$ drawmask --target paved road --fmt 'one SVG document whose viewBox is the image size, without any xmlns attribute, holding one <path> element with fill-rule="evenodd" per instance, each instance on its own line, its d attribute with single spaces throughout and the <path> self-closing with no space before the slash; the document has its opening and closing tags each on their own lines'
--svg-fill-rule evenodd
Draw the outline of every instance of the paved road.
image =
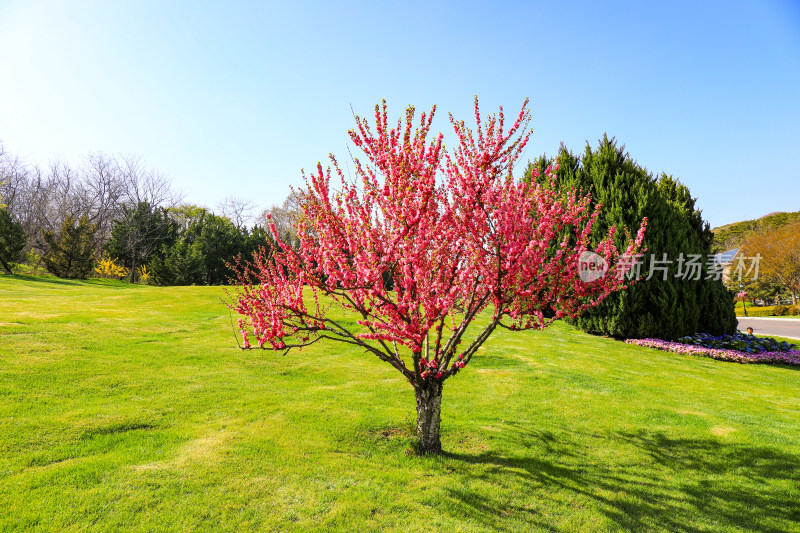
<svg viewBox="0 0 800 533">
<path fill-rule="evenodd" d="M 796 318 L 777 318 L 763 317 L 750 318 L 738 317 L 738 330 L 743 331 L 748 327 L 752 327 L 755 335 L 766 335 L 786 337 L 796 339 L 800 339 L 800 319 Z"/>
</svg>

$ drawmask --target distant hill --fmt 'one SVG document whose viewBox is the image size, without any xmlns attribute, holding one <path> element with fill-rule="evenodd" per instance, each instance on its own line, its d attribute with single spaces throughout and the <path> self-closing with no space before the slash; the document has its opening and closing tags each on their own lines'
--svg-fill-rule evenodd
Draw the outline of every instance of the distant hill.
<svg viewBox="0 0 800 533">
<path fill-rule="evenodd" d="M 729 250 L 741 246 L 750 234 L 767 229 L 774 229 L 800 221 L 800 211 L 788 213 L 784 212 L 774 212 L 757 219 L 737 222 L 718 227 L 712 229 L 714 236 L 713 252 Z"/>
</svg>

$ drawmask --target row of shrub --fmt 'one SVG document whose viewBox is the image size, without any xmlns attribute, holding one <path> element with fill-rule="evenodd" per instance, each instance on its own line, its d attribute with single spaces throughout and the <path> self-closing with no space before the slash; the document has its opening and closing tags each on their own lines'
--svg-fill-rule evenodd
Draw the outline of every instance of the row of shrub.
<svg viewBox="0 0 800 533">
<path fill-rule="evenodd" d="M 776 306 L 761 307 L 749 306 L 746 308 L 747 316 L 752 317 L 786 316 L 800 316 L 800 306 L 789 306 L 780 305 Z M 736 307 L 736 314 L 741 317 L 745 316 L 744 311 L 741 307 Z"/>
<path fill-rule="evenodd" d="M 785 316 L 789 315 L 792 316 L 796 316 L 800 315 L 800 307 L 794 306 L 789 307 L 780 305 L 774 307 L 774 316 Z"/>
</svg>

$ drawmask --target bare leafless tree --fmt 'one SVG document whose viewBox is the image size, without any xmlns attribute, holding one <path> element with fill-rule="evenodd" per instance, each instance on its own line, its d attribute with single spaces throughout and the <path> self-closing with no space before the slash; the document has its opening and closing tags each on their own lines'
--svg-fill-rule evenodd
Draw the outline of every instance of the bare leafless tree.
<svg viewBox="0 0 800 533">
<path fill-rule="evenodd" d="M 138 156 L 124 156 L 116 159 L 117 164 L 124 187 L 123 198 L 122 202 L 127 205 L 135 205 L 145 202 L 154 207 L 163 207 L 167 208 L 174 207 L 182 201 L 183 194 L 174 190 L 168 177 L 159 171 L 146 167 Z"/>
<path fill-rule="evenodd" d="M 121 201 L 125 190 L 124 183 L 116 159 L 101 153 L 92 153 L 86 158 L 86 163 L 81 169 L 85 200 L 89 206 L 88 214 L 91 223 L 97 226 L 97 239 L 103 242 L 110 238 L 113 220 L 121 215 Z"/>
<path fill-rule="evenodd" d="M 5 181 L 4 182 L 3 170 L 5 155 L 6 153 L 2 144 L 0 142 L 0 209 L 7 207 L 3 200 L 3 188 Z"/>
<path fill-rule="evenodd" d="M 227 218 L 240 230 L 248 226 L 253 218 L 252 214 L 255 208 L 254 202 L 231 196 L 225 196 L 222 201 L 217 204 L 217 209 L 221 215 Z"/>
<path fill-rule="evenodd" d="M 256 223 L 268 229 L 270 220 L 274 224 L 278 235 L 282 240 L 293 243 L 297 236 L 295 227 L 298 220 L 302 213 L 302 199 L 298 191 L 292 190 L 280 206 L 274 205 L 269 208 L 264 210 L 256 219 Z"/>
<path fill-rule="evenodd" d="M 0 203 L 6 206 L 12 213 L 23 199 L 28 177 L 29 167 L 18 157 L 10 154 L 4 151 L 2 145 L 0 145 Z"/>
<path fill-rule="evenodd" d="M 47 244 L 42 239 L 43 231 L 57 232 L 67 216 L 78 221 L 84 214 L 97 229 L 95 233 L 97 251 L 110 238 L 113 221 L 121 217 L 123 205 L 134 208 L 143 201 L 154 207 L 173 207 L 181 201 L 182 195 L 173 189 L 169 180 L 165 175 L 144 165 L 139 157 L 117 157 L 99 153 L 91 153 L 80 166 L 75 167 L 57 160 L 44 167 L 28 164 L 19 158 L 6 153 L 0 145 L 0 195 L 9 212 L 24 227 L 30 245 L 44 252 Z"/>
</svg>

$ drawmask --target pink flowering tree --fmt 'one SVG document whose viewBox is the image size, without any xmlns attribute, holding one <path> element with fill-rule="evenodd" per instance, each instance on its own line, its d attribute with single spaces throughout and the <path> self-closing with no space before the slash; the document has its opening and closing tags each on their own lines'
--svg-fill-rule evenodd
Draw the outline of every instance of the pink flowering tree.
<svg viewBox="0 0 800 533">
<path fill-rule="evenodd" d="M 355 346 L 395 368 L 411 385 L 416 393 L 418 438 L 423 452 L 441 452 L 440 429 L 441 398 L 444 382 L 465 368 L 497 327 L 513 330 L 542 329 L 560 317 L 575 316 L 623 286 L 624 256 L 640 252 L 645 226 L 618 251 L 614 244 L 614 227 L 601 242 L 588 242 L 598 212 L 589 208 L 590 199 L 576 191 L 566 195 L 551 185 L 513 179 L 511 170 L 529 139 L 527 101 L 507 132 L 502 110 L 482 120 L 475 100 L 475 130 L 450 117 L 459 144 L 454 152 L 446 152 L 440 135 L 430 133 L 436 107 L 416 121 L 413 106 L 394 124 L 389 121 L 385 104 L 375 107 L 374 126 L 359 116 L 349 136 L 364 158 L 353 157 L 354 179 L 347 178 L 332 155 L 332 170 L 319 164 L 302 189 L 302 214 L 297 221 L 298 248 L 282 243 L 273 226 L 272 231 L 277 244 L 273 252 L 237 265 L 238 283 L 229 306 L 238 313 L 244 348 L 258 347 L 282 351 L 308 346 L 325 338 Z M 578 274 L 580 256 L 589 250 L 599 255 L 609 268 L 609 274 L 584 283 Z M 356 320 L 345 322 L 331 308 L 343 309 Z"/>
</svg>

